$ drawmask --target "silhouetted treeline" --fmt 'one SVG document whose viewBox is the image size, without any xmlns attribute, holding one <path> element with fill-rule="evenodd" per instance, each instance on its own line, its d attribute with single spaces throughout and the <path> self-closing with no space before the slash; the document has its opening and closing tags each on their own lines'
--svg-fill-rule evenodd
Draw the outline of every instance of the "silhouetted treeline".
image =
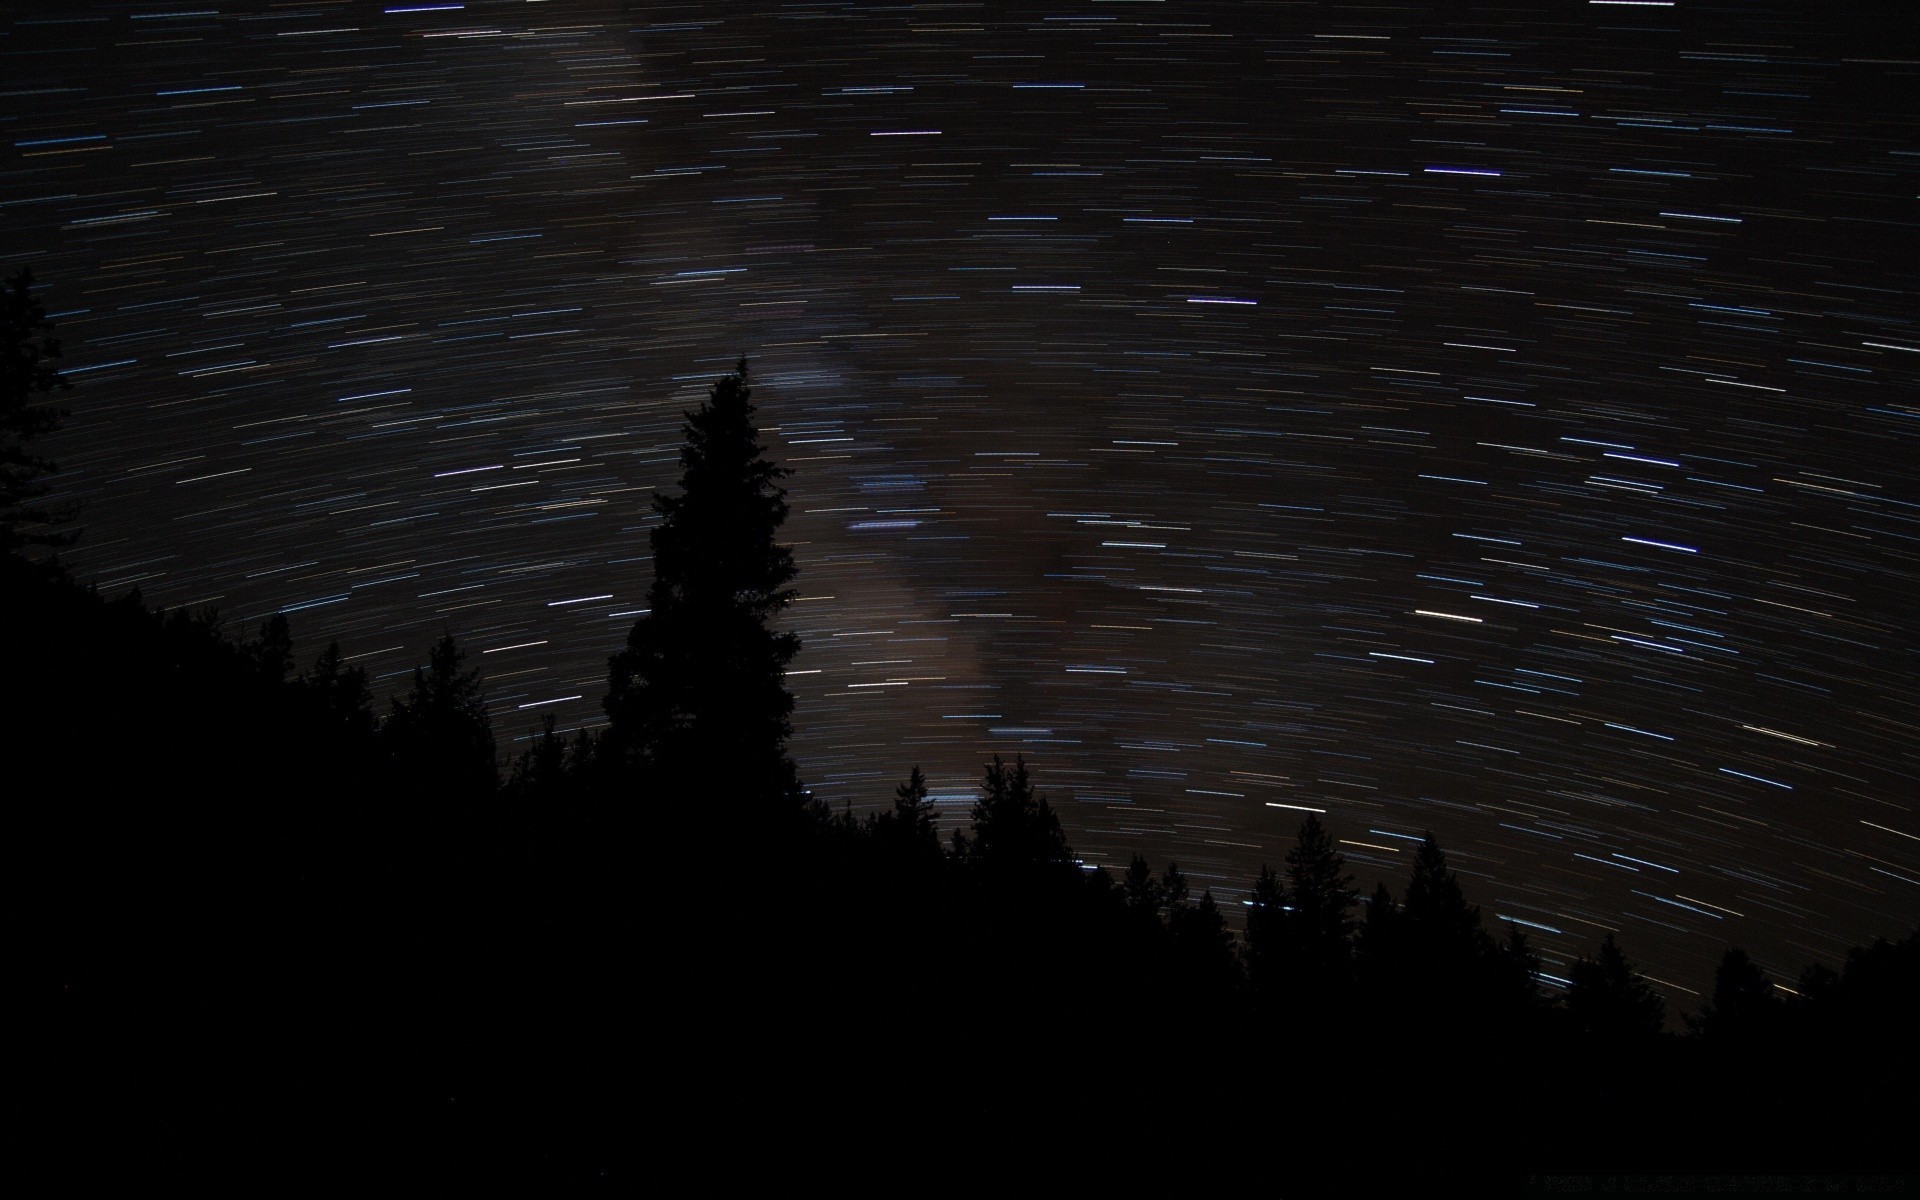
<svg viewBox="0 0 1920 1200">
<path fill-rule="evenodd" d="M 1550 989 L 1524 936 L 1495 937 L 1428 836 L 1400 896 L 1379 883 L 1365 899 L 1321 820 L 1309 816 L 1286 859 L 1259 872 L 1239 922 L 1173 864 L 1136 858 L 1118 875 L 1081 864 L 1025 760 L 988 763 L 965 821 L 937 815 L 917 766 L 870 816 L 812 803 L 785 753 L 792 703 L 780 679 L 798 644 L 772 628 L 795 570 L 773 536 L 786 508 L 754 434 L 743 363 L 690 419 L 682 494 L 662 498 L 652 607 L 610 665 L 606 730 L 563 736 L 551 723 L 517 756 L 498 758 L 480 677 L 448 636 L 384 708 L 336 645 L 302 667 L 283 617 L 236 641 L 212 615 L 164 614 L 81 587 L 55 567 L 0 555 L 10 785 L 34 1038 L 48 1052 L 28 1130 L 78 1183 L 277 1178 L 534 1185 L 662 1180 L 663 1162 L 731 1179 L 755 1164 L 999 1163 L 1055 1152 L 1172 1159 L 1206 1172 L 1238 1154 L 1288 1195 L 1466 1174 L 1494 1186 L 1534 1170 L 1881 1169 L 1901 1162 L 1910 1102 L 1887 1106 L 1866 1088 L 1882 1075 L 1911 1090 L 1920 935 L 1853 951 L 1840 971 L 1813 967 L 1785 994 L 1733 950 L 1685 1035 L 1665 1032 L 1663 1004 L 1609 934 Z"/>
<path fill-rule="evenodd" d="M 315 1125 L 352 1128 L 360 1153 L 420 1169 L 589 1176 L 620 1165 L 640 1097 L 664 1088 L 717 1119 L 741 1105 L 954 1104 L 1056 1088 L 1042 1125 L 1064 1138 L 1140 1103 L 1168 1130 L 1310 1129 L 1330 1171 L 1380 1172 L 1363 1147 L 1378 1138 L 1425 1162 L 1495 1177 L 1591 1162 L 1663 1169 L 1881 1165 L 1896 1127 L 1858 1088 L 1874 1071 L 1914 1062 L 1917 939 L 1855 950 L 1839 972 L 1813 967 L 1784 994 L 1733 950 L 1685 1035 L 1663 1032 L 1662 1003 L 1609 936 L 1550 990 L 1523 937 L 1493 938 L 1431 838 L 1419 848 L 1405 893 L 1361 895 L 1321 821 L 1309 817 L 1286 860 L 1257 877 L 1238 937 L 1210 893 L 1195 895 L 1178 866 L 1136 859 L 1119 875 L 1082 867 L 1024 761 L 990 763 L 965 821 L 937 818 L 918 769 L 870 816 L 807 807 L 779 840 L 733 838 L 724 763 L 691 795 L 627 795 L 588 737 L 545 732 L 497 775 L 480 683 L 449 638 L 433 647 L 405 693 L 377 717 L 365 677 L 331 647 L 302 669 L 280 618 L 244 642 L 224 637 L 215 621 L 102 598 L 42 568 L 6 559 L 14 807 L 28 834 L 24 921 L 40 963 L 34 981 L 62 1061 L 53 1125 L 115 1118 L 140 1131 L 154 1178 L 203 1167 L 211 1111 L 247 1134 L 245 1153 L 294 1153 Z"/>
</svg>

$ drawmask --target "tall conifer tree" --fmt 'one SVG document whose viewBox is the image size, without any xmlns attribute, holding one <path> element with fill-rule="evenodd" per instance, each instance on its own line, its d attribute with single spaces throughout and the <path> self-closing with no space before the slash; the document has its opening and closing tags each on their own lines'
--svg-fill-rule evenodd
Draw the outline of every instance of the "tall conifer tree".
<svg viewBox="0 0 1920 1200">
<path fill-rule="evenodd" d="M 775 538 L 789 511 L 780 482 L 789 472 L 766 459 L 755 425 L 744 359 L 713 385 L 708 400 L 686 420 L 680 493 L 656 497 L 655 510 L 663 520 L 650 534 L 654 565 L 648 612 L 631 629 L 625 649 L 612 659 L 604 762 L 650 796 L 672 805 L 690 799 L 696 788 L 722 802 L 797 813 L 803 794 L 787 749 L 793 700 L 784 683 L 785 670 L 800 647 L 796 634 L 775 630 L 774 621 L 791 600 L 797 569 L 790 551 Z"/>
<path fill-rule="evenodd" d="M 1325 988 L 1333 987 L 1344 976 L 1350 961 L 1353 924 L 1351 912 L 1358 898 L 1334 841 L 1315 815 L 1309 815 L 1302 826 L 1293 849 L 1287 854 L 1288 923 L 1292 928 L 1291 948 L 1301 964 Z"/>
</svg>

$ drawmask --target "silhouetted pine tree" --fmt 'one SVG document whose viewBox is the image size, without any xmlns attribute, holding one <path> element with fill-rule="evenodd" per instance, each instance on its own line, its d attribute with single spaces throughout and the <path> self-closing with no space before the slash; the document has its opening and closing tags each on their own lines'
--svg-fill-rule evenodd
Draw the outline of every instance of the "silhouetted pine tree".
<svg viewBox="0 0 1920 1200">
<path fill-rule="evenodd" d="M 316 705 L 320 724 L 333 736 L 357 744 L 369 741 L 374 733 L 369 683 L 364 668 L 345 665 L 337 640 L 330 642 L 302 678 L 302 684 Z"/>
<path fill-rule="evenodd" d="M 1378 882 L 1369 900 L 1355 938 L 1355 967 L 1363 998 L 1376 1010 L 1384 1011 L 1397 1005 L 1409 975 L 1405 917 L 1384 882 Z"/>
<path fill-rule="evenodd" d="M 1650 985 L 1636 973 L 1609 933 L 1593 958 L 1582 957 L 1569 970 L 1570 987 L 1564 1001 L 1565 1011 L 1576 1033 L 1604 1047 L 1616 1047 L 1648 1043 L 1660 1034 L 1664 1020 L 1664 1003 Z"/>
<path fill-rule="evenodd" d="M 1159 888 L 1162 904 L 1166 911 L 1169 921 L 1173 920 L 1173 914 L 1187 906 L 1190 894 L 1189 884 L 1185 875 L 1174 861 L 1169 861 L 1160 881 Z"/>
<path fill-rule="evenodd" d="M 1869 946 L 1850 949 L 1839 971 L 1818 963 L 1809 965 L 1795 982 L 1796 995 L 1787 1003 L 1784 1015 L 1795 1037 L 1827 1054 L 1865 1053 L 1887 1062 L 1920 1056 L 1920 1024 L 1912 1015 L 1920 1010 L 1920 929 L 1895 942 L 1879 939 Z"/>
<path fill-rule="evenodd" d="M 247 648 L 266 688 L 285 694 L 288 700 L 287 736 L 298 743 L 303 762 L 291 781 L 307 793 L 319 827 L 309 835 L 317 855 L 343 849 L 348 856 L 364 853 L 347 847 L 356 839 L 363 839 L 374 808 L 362 807 L 379 788 L 384 769 L 366 671 L 344 663 L 338 644 L 331 642 L 304 673 L 288 681 L 280 672 L 291 668 L 291 648 L 282 617 L 269 625 L 261 642 Z"/>
<path fill-rule="evenodd" d="M 874 815 L 869 825 L 875 837 L 891 848 L 908 852 L 930 853 L 938 851 L 937 814 L 928 797 L 928 788 L 920 766 L 914 765 L 905 783 L 896 786 L 892 810 Z"/>
<path fill-rule="evenodd" d="M 1485 1001 L 1488 1017 L 1497 1025 L 1515 1032 L 1541 1017 L 1544 1006 L 1538 979 L 1541 963 L 1524 932 L 1517 927 L 1509 926 L 1507 939 L 1488 958 L 1486 974 L 1488 993 Z"/>
<path fill-rule="evenodd" d="M 1243 945 L 1244 967 L 1249 985 L 1256 995 L 1271 1000 L 1277 997 L 1280 988 L 1284 986 L 1288 971 L 1285 941 L 1286 893 L 1280 878 L 1270 866 L 1263 865 L 1252 887 L 1247 908 L 1245 936 Z"/>
<path fill-rule="evenodd" d="M 1714 987 L 1710 1001 L 1701 1011 L 1686 1018 L 1688 1029 L 1698 1035 L 1715 1040 L 1740 1041 L 1765 1036 L 1774 1031 L 1783 1009 L 1780 996 L 1761 968 L 1741 948 L 1728 948 L 1716 969 Z"/>
<path fill-rule="evenodd" d="M 1481 918 L 1478 907 L 1468 904 L 1455 874 L 1448 868 L 1444 854 L 1430 832 L 1417 850 L 1403 908 L 1406 930 L 1427 955 L 1452 960 L 1468 960 L 1480 951 Z"/>
<path fill-rule="evenodd" d="M 1494 947 L 1481 929 L 1479 909 L 1467 903 L 1457 879 L 1431 833 L 1416 852 L 1404 904 L 1396 909 L 1390 904 L 1371 904 L 1362 931 L 1363 960 L 1359 966 L 1372 1002 L 1399 1011 L 1406 1018 L 1427 1027 L 1458 1031 L 1469 1018 L 1478 1020 L 1487 957 Z"/>
<path fill-rule="evenodd" d="M 1840 973 L 1825 965 L 1815 962 L 1805 968 L 1796 982 L 1797 1000 L 1793 1002 L 1795 1008 L 1810 1009 L 1823 1005 L 1833 994 L 1841 979 Z"/>
<path fill-rule="evenodd" d="M 463 801 L 491 794 L 499 784 L 495 750 L 479 670 L 463 670 L 464 656 L 449 633 L 431 648 L 427 666 L 415 669 L 409 696 L 393 700 L 392 711 L 380 730 L 381 741 L 395 770 L 394 781 L 408 793 L 430 799 Z"/>
<path fill-rule="evenodd" d="M 1920 1055 L 1920 1022 L 1913 1018 L 1920 1009 L 1920 928 L 1893 943 L 1882 937 L 1868 946 L 1849 949 L 1830 1010 L 1834 1024 L 1846 1026 L 1846 1036 L 1858 1044 L 1875 1045 L 1886 1061 L 1913 1064 Z"/>
<path fill-rule="evenodd" d="M 69 514 L 36 507 L 32 502 L 47 492 L 40 478 L 55 469 L 56 465 L 32 451 L 32 440 L 56 428 L 67 411 L 49 398 L 70 386 L 53 365 L 62 353 L 42 307 L 32 292 L 33 279 L 30 269 L 23 267 L 0 288 L 0 553 L 13 552 L 27 546 L 58 546 L 70 542 L 73 536 L 45 528 L 68 518 Z"/>
<path fill-rule="evenodd" d="M 286 681 L 293 671 L 294 661 L 290 628 L 284 613 L 276 613 L 262 625 L 260 638 L 246 647 L 257 662 L 263 678 L 275 684 Z"/>
<path fill-rule="evenodd" d="M 792 815 L 805 799 L 787 749 L 793 700 L 784 683 L 784 672 L 799 648 L 798 636 L 771 627 L 792 598 L 797 570 L 790 551 L 775 540 L 789 510 L 779 480 L 789 473 L 766 460 L 756 431 L 744 360 L 713 385 L 708 400 L 686 420 L 680 494 L 657 496 L 654 508 L 663 520 L 650 534 L 654 565 L 648 612 L 631 629 L 625 649 L 612 659 L 602 763 L 665 804 L 690 803 L 698 792 L 703 800 Z"/>
<path fill-rule="evenodd" d="M 1198 903 L 1182 903 L 1169 909 L 1168 925 L 1176 987 L 1195 995 L 1219 998 L 1236 988 L 1239 977 L 1233 936 L 1209 889 L 1204 889 Z"/>
<path fill-rule="evenodd" d="M 972 835 L 956 834 L 955 843 L 966 859 L 996 874 L 1026 874 L 1037 868 L 1069 865 L 1071 855 L 1058 819 L 1044 795 L 1036 796 L 1023 756 L 1009 769 L 997 754 L 986 770 L 981 797 L 972 808 Z"/>
<path fill-rule="evenodd" d="M 1166 903 L 1165 892 L 1144 856 L 1135 853 L 1119 886 L 1119 892 L 1126 910 L 1137 923 L 1158 925 L 1161 911 Z"/>
<path fill-rule="evenodd" d="M 509 771 L 506 787 L 509 793 L 522 798 L 536 797 L 549 802 L 555 801 L 568 776 L 567 765 L 568 749 L 567 740 L 556 733 L 556 717 L 550 713 L 543 716 L 541 732 L 534 740 L 534 744 L 515 758 Z"/>
<path fill-rule="evenodd" d="M 1294 848 L 1287 853 L 1287 910 L 1281 923 L 1286 951 L 1307 989 L 1329 996 L 1343 988 L 1351 968 L 1352 909 L 1358 899 L 1351 876 L 1344 871 L 1345 861 L 1316 815 L 1309 814 L 1301 826 Z"/>
</svg>

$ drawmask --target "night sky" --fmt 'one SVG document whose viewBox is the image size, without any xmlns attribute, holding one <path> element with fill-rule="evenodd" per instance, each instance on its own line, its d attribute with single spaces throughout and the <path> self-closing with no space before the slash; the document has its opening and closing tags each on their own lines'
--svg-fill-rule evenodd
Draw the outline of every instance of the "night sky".
<svg viewBox="0 0 1920 1200">
<path fill-rule="evenodd" d="M 1799 3 L 1217 4 L 284 3 L 13 4 L 0 24 L 0 266 L 32 263 L 66 346 L 72 418 L 48 443 L 63 498 L 85 504 L 76 573 L 160 605 L 217 605 L 237 632 L 287 612 L 304 662 L 335 637 L 389 695 L 444 629 L 483 667 L 502 746 L 520 746 L 549 710 L 565 729 L 599 724 L 607 661 L 646 602 L 651 495 L 677 482 L 681 416 L 744 353 L 770 454 L 791 468 L 789 538 L 801 569 L 794 756 L 818 797 L 868 808 L 920 762 L 953 828 L 989 755 L 1025 753 L 1089 864 L 1172 859 L 1230 906 L 1320 810 L 1362 884 L 1401 883 L 1416 837 L 1431 828 L 1496 932 L 1520 922 L 1555 975 L 1608 931 L 1683 1010 L 1733 943 L 1782 979 L 1920 917 L 1920 648 L 1920 391 L 1920 42 L 1909 6 Z"/>
</svg>

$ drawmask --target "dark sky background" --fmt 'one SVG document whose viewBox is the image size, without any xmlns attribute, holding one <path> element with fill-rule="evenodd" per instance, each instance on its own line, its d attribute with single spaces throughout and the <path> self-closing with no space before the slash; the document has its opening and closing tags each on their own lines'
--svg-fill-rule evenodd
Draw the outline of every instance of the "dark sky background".
<svg viewBox="0 0 1920 1200">
<path fill-rule="evenodd" d="M 1743 944 L 1777 977 L 1913 923 L 1920 912 L 1915 586 L 1920 580 L 1919 42 L 1908 6 L 1786 3 L 1221 4 L 279 3 L 14 5 L 0 27 L 0 264 L 33 263 L 67 346 L 73 417 L 49 445 L 87 528 L 70 561 L 81 575 L 163 605 L 217 605 L 238 630 L 288 612 L 305 659 L 334 637 L 391 693 L 444 629 L 484 668 L 502 744 L 521 744 L 548 710 L 567 728 L 597 724 L 607 660 L 644 604 L 652 492 L 675 483 L 681 414 L 744 352 L 772 454 L 791 468 L 789 535 L 802 570 L 795 755 L 818 796 L 872 806 L 918 761 L 955 822 L 988 755 L 1026 753 L 1089 863 L 1172 859 L 1229 903 L 1287 850 L 1305 810 L 1321 811 L 1363 883 L 1400 882 L 1416 836 L 1433 829 L 1496 930 L 1520 921 L 1556 974 L 1610 929 L 1678 1007 L 1692 1008 L 1722 947 Z"/>
</svg>

